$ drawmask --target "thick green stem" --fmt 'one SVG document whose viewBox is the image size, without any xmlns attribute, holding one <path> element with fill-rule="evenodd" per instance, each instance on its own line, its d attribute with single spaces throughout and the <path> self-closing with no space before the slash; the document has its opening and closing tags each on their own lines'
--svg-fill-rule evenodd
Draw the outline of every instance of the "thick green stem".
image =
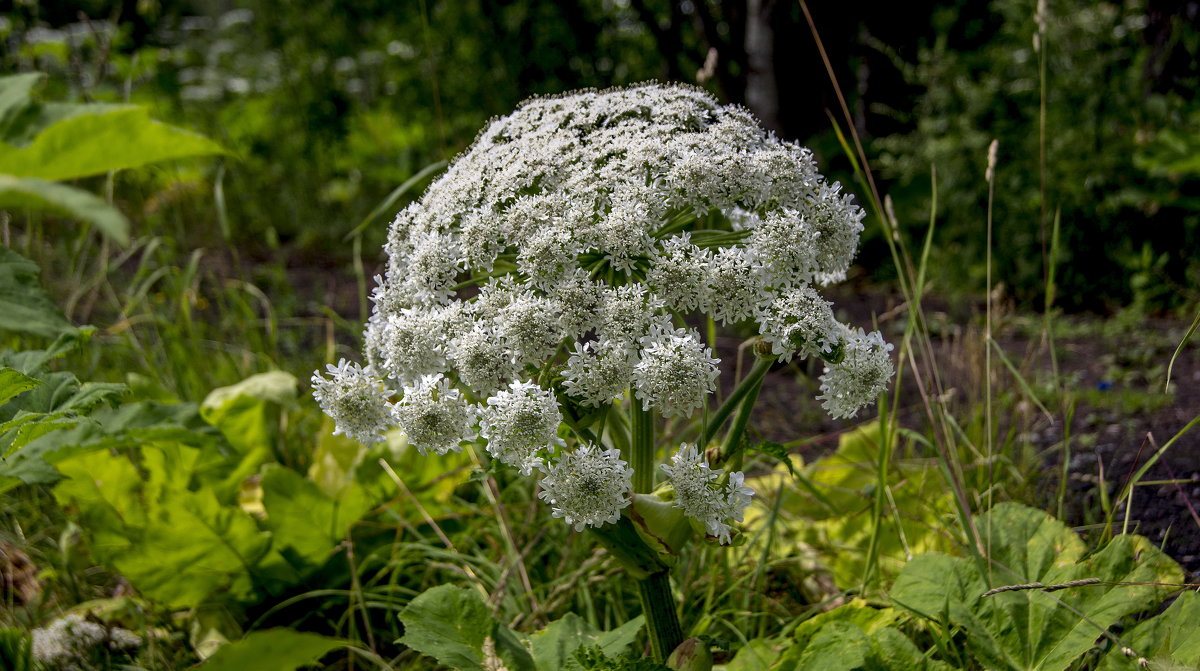
<svg viewBox="0 0 1200 671">
<path fill-rule="evenodd" d="M 623 514 L 616 523 L 590 528 L 592 535 L 622 566 L 633 578 L 640 581 L 656 573 L 666 573 L 668 568 L 655 551 L 641 538 L 633 522 Z"/>
<path fill-rule="evenodd" d="M 683 640 L 683 636 L 670 586 L 669 572 L 661 571 L 638 581 L 639 590 L 653 657 L 656 662 L 663 663 L 671 653 Z"/>
<path fill-rule="evenodd" d="M 664 565 L 663 569 L 646 571 L 643 575 L 637 576 L 640 596 L 654 659 L 661 664 L 683 640 L 678 614 L 671 592 L 669 572 Z M 654 417 L 652 411 L 643 409 L 635 398 L 631 398 L 630 414 L 631 432 L 630 458 L 633 469 L 633 491 L 640 494 L 649 493 L 654 487 L 655 452 L 654 447 Z M 639 545 L 645 545 L 639 537 Z"/>
<path fill-rule="evenodd" d="M 642 406 L 635 398 L 631 398 L 630 406 L 632 443 L 631 448 L 631 465 L 634 470 L 633 481 L 633 492 L 638 493 L 648 493 L 653 490 L 655 458 L 654 449 L 654 427 L 652 410 L 644 410 Z"/>
</svg>

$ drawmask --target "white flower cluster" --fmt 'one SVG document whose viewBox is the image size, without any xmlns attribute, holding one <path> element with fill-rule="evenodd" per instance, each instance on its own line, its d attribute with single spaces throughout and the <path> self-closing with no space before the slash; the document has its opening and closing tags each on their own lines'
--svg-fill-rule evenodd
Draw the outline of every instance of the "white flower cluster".
<svg viewBox="0 0 1200 671">
<path fill-rule="evenodd" d="M 557 431 L 562 419 L 561 412 L 553 393 L 530 382 L 515 382 L 510 385 L 510 390 L 501 392 L 489 398 L 480 418 L 481 436 L 487 439 L 487 450 L 498 460 L 518 469 L 522 475 L 530 475 L 533 468 L 540 468 L 544 462 L 538 453 L 548 446 L 564 444 L 557 436 Z"/>
<path fill-rule="evenodd" d="M 51 622 L 46 628 L 37 628 L 32 631 L 31 651 L 34 658 L 47 669 L 59 669 L 65 671 L 89 671 L 95 667 L 90 663 L 95 659 L 105 659 L 114 651 L 130 651 L 141 646 L 142 639 L 132 632 L 119 627 L 107 627 L 88 620 L 77 614 L 70 614 Z M 107 648 L 108 652 L 101 652 L 99 648 Z"/>
<path fill-rule="evenodd" d="M 818 399 L 823 401 L 823 406 L 830 415 L 836 418 L 854 417 L 860 408 L 872 402 L 885 388 L 893 372 L 889 353 L 894 347 L 885 342 L 877 331 L 866 335 L 861 328 L 854 331 L 847 330 L 843 339 L 844 357 L 839 363 L 832 363 L 825 368 L 820 389 L 822 393 Z"/>
<path fill-rule="evenodd" d="M 389 398 L 394 392 L 386 387 L 371 371 L 343 359 L 336 365 L 326 365 L 331 378 L 326 378 L 318 372 L 312 376 L 313 394 L 323 411 L 335 421 L 334 435 L 342 434 L 368 444 L 381 440 L 383 432 L 394 423 L 394 413 Z"/>
<path fill-rule="evenodd" d="M 635 87 L 531 99 L 510 115 L 493 120 L 420 199 L 400 212 L 388 231 L 388 266 L 373 295 L 374 312 L 365 329 L 365 368 L 343 363 L 330 368 L 331 378 L 314 375 L 314 394 L 341 432 L 369 443 L 397 424 L 421 452 L 445 453 L 483 435 L 494 458 L 527 473 L 544 470 L 556 515 L 587 525 L 614 519 L 626 497 L 579 494 L 592 485 L 567 486 L 568 473 L 593 471 L 574 464 L 610 463 L 602 472 L 620 480 L 622 472 L 599 446 L 556 455 L 560 401 L 600 408 L 632 390 L 645 409 L 670 417 L 690 417 L 716 388 L 717 361 L 695 330 L 680 328 L 684 316 L 697 311 L 722 323 L 756 323 L 777 357 L 846 357 L 824 376 L 825 407 L 842 417 L 873 401 L 890 375 L 890 360 L 862 354 L 859 336 L 838 321 L 815 287 L 843 278 L 855 252 L 864 212 L 818 173 L 810 151 L 769 134 L 742 108 L 722 106 L 707 93 L 690 87 L 644 84 Z M 583 500 L 610 505 L 602 512 Z M 604 492 L 626 491 L 611 482 Z"/>
<path fill-rule="evenodd" d="M 661 466 L 674 490 L 673 506 L 683 510 L 686 515 L 704 525 L 708 535 L 718 538 L 721 543 L 728 545 L 732 529 L 730 522 L 741 522 L 754 493 L 753 489 L 744 485 L 744 474 L 740 472 L 731 473 L 723 486 L 715 482 L 721 475 L 723 471 L 713 471 L 707 461 L 694 445 L 684 443 L 672 457 L 672 465 Z"/>
<path fill-rule="evenodd" d="M 554 465 L 549 468 L 541 482 L 542 489 L 539 496 L 552 506 L 553 517 L 561 517 L 579 532 L 587 525 L 597 527 L 617 521 L 623 508 L 629 505 L 633 471 L 621 457 L 619 451 L 586 444 L 569 453 L 565 451 Z"/>
</svg>

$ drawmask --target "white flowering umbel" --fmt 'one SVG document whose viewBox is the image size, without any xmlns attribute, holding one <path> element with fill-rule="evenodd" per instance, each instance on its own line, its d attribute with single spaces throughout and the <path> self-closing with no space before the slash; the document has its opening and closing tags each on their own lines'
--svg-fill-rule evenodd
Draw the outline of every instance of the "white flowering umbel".
<svg viewBox="0 0 1200 671">
<path fill-rule="evenodd" d="M 854 417 L 862 407 L 871 403 L 885 388 L 892 374 L 892 368 L 889 353 L 894 347 L 889 343 L 885 343 L 879 331 L 865 334 L 862 329 L 847 333 L 843 340 L 844 357 L 839 363 L 827 365 L 821 378 L 821 395 L 817 398 L 823 401 L 823 406 L 830 415 L 836 418 Z"/>
<path fill-rule="evenodd" d="M 314 394 L 341 432 L 369 443 L 397 424 L 419 451 L 443 454 L 483 435 L 494 459 L 525 474 L 543 470 L 543 494 L 559 516 L 580 527 L 614 521 L 629 500 L 627 464 L 614 456 L 611 434 L 626 424 L 605 420 L 615 401 L 639 404 L 639 411 L 686 420 L 704 409 L 717 385 L 718 361 L 696 332 L 683 326 L 711 318 L 723 324 L 756 325 L 777 358 L 819 357 L 831 362 L 822 390 L 827 409 L 837 416 L 850 416 L 870 402 L 892 371 L 879 334 L 868 337 L 839 323 L 818 288 L 845 275 L 855 252 L 865 212 L 818 173 L 811 151 L 765 132 L 745 109 L 721 105 L 703 90 L 650 83 L 628 88 L 531 99 L 507 116 L 494 119 L 419 200 L 400 211 L 387 233 L 387 267 L 372 296 L 375 310 L 365 329 L 365 369 L 342 362 L 329 378 L 314 375 Z M 677 501 L 688 501 L 711 534 L 724 538 L 749 497 L 739 474 L 730 474 L 719 496 L 722 511 L 699 514 L 707 487 L 677 487 Z M 569 418 L 576 451 L 564 451 L 557 432 L 560 418 Z M 588 426 L 605 427 L 594 436 Z"/>
<path fill-rule="evenodd" d="M 622 508 L 629 505 L 633 471 L 620 457 L 620 451 L 586 444 L 571 452 L 564 452 L 558 460 L 545 471 L 539 496 L 552 506 L 552 515 L 563 519 L 578 531 L 589 525 L 595 527 L 618 521 Z"/>
<path fill-rule="evenodd" d="M 720 360 L 710 357 L 711 350 L 701 342 L 698 333 L 681 329 L 672 331 L 663 329 L 643 338 L 640 358 L 634 369 L 636 397 L 641 400 L 645 410 L 656 406 L 664 417 L 687 417 L 704 404 L 705 396 L 712 391 L 719 373 L 717 366 Z"/>
<path fill-rule="evenodd" d="M 37 628 L 32 631 L 31 653 L 44 669 L 83 671 L 108 667 L 112 660 L 113 653 L 131 652 L 142 645 L 141 637 L 128 630 L 118 627 L 108 627 L 88 620 L 77 614 L 70 614 L 53 621 L 44 628 Z"/>
<path fill-rule="evenodd" d="M 741 522 L 754 493 L 753 489 L 743 485 L 745 475 L 741 472 L 732 472 L 723 486 L 716 482 L 723 472 L 711 470 L 707 460 L 697 450 L 695 445 L 684 443 L 673 456 L 671 465 L 661 466 L 674 490 L 673 506 L 683 510 L 686 515 L 704 525 L 709 536 L 715 537 L 723 544 L 730 543 L 731 522 Z"/>
<path fill-rule="evenodd" d="M 541 451 L 551 449 L 562 442 L 557 438 L 557 431 L 563 417 L 552 392 L 530 382 L 513 382 L 508 391 L 503 391 L 488 399 L 480 414 L 481 435 L 488 440 L 487 449 L 496 459 L 519 470 L 522 475 L 530 475 L 533 469 L 543 466 Z"/>
<path fill-rule="evenodd" d="M 364 369 L 343 359 L 335 366 L 331 364 L 327 366 L 329 379 L 316 372 L 312 378 L 314 396 L 322 409 L 335 423 L 334 435 L 342 434 L 368 444 L 382 440 L 382 433 L 394 423 L 393 407 L 389 400 L 394 393 L 368 369 Z"/>
<path fill-rule="evenodd" d="M 398 424 L 421 454 L 432 451 L 438 454 L 461 451 L 461 442 L 475 439 L 476 433 L 473 429 L 476 412 L 474 407 L 468 404 L 459 390 L 451 388 L 448 381 L 440 374 L 423 376 L 416 384 L 404 388 L 402 399 L 395 405 L 395 415 Z"/>
</svg>

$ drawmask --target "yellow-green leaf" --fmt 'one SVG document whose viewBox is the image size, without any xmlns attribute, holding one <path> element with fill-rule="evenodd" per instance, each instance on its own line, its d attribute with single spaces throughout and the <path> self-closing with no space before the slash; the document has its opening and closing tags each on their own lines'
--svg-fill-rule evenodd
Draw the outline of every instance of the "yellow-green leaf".
<svg viewBox="0 0 1200 671">
<path fill-rule="evenodd" d="M 104 114 L 79 116 L 58 122 L 39 133 L 27 147 L 17 147 L 0 142 L 0 172 L 22 177 L 33 177 L 49 180 L 64 180 L 106 173 L 115 170 L 134 168 L 158 162 L 198 156 L 228 153 L 223 147 L 202 135 L 153 120 L 144 107 L 125 107 L 112 110 Z"/>
<path fill-rule="evenodd" d="M 223 646 L 210 658 L 198 668 L 202 671 L 242 671 L 252 669 L 256 671 L 293 671 L 299 667 L 314 664 L 327 653 L 344 645 L 342 641 L 314 634 L 294 631 L 287 629 L 273 629 L 251 633 L 239 641 Z"/>
<path fill-rule="evenodd" d="M 18 177 L 8 174 L 0 174 L 0 209 L 17 212 L 28 211 L 44 212 L 71 218 L 92 224 L 101 232 L 122 244 L 128 244 L 129 222 L 122 213 L 99 197 L 87 191 L 70 186 L 32 177 Z"/>
</svg>

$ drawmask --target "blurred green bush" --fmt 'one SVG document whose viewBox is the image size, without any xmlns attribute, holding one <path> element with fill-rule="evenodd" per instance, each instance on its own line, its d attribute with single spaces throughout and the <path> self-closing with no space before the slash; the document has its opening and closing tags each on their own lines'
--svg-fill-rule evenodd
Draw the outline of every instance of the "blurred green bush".
<svg viewBox="0 0 1200 671">
<path fill-rule="evenodd" d="M 404 180 L 464 148 L 490 116 L 505 113 L 528 96 L 663 77 L 697 80 L 732 102 L 751 102 L 751 32 L 769 27 L 778 110 L 760 110 L 789 134 L 813 147 L 832 174 L 846 167 L 821 110 L 838 110 L 799 3 L 767 3 L 757 24 L 749 0 L 727 2 L 494 0 L 408 2 L 312 0 L 67 0 L 50 4 L 19 0 L 0 22 L 0 62 L 7 70 L 51 72 L 46 98 L 147 103 L 155 115 L 206 133 L 240 156 L 213 166 L 122 176 L 116 198 L 159 233 L 200 246 L 227 242 L 299 252 L 314 263 L 340 267 L 351 254 L 342 238 Z M 1156 311 L 1194 303 L 1200 277 L 1200 116 L 1200 40 L 1198 0 L 1132 0 L 1128 2 L 1048 0 L 1039 16 L 1037 0 L 925 0 L 866 13 L 820 2 L 811 8 L 871 160 L 905 230 L 919 239 L 930 218 L 932 167 L 937 171 L 937 288 L 978 292 L 983 288 L 986 147 L 998 138 L 1000 150 L 994 207 L 996 276 L 1020 302 L 1040 306 L 1046 290 L 1044 256 L 1055 215 L 1062 217 L 1055 300 L 1063 308 L 1108 310 L 1132 304 Z M 877 227 L 869 230 L 860 260 L 875 280 L 886 280 L 891 263 Z M 384 227 L 368 228 L 364 249 L 378 249 Z M 710 52 L 718 56 L 707 74 L 700 74 Z"/>
</svg>

